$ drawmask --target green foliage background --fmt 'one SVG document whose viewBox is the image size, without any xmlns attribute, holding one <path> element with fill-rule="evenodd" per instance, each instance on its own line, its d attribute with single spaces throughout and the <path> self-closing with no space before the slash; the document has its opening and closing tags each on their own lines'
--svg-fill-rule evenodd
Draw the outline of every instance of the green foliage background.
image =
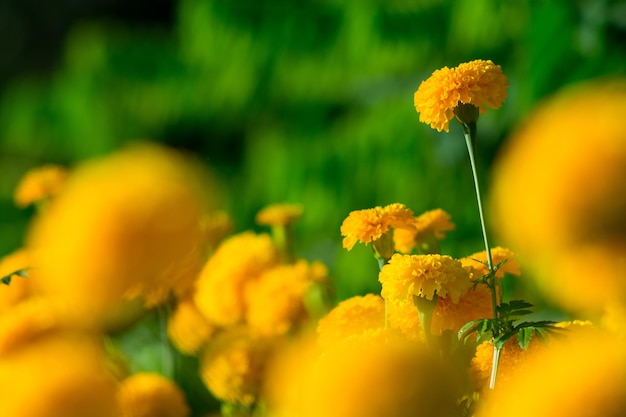
<svg viewBox="0 0 626 417">
<path fill-rule="evenodd" d="M 376 264 L 366 248 L 356 248 L 349 254 L 342 249 L 338 226 L 351 210 L 402 201 L 417 213 L 439 206 L 452 214 L 458 228 L 443 245 L 446 252 L 459 257 L 481 249 L 481 244 L 469 169 L 460 129 L 453 125 L 450 134 L 439 133 L 420 123 L 412 103 L 412 93 L 435 69 L 474 59 L 490 59 L 502 66 L 510 81 L 509 98 L 501 110 L 490 112 L 479 120 L 479 162 L 484 183 L 488 183 L 489 167 L 505 137 L 539 100 L 562 86 L 584 79 L 624 73 L 626 66 L 624 5 L 616 1 L 498 1 L 494 0 L 350 1 L 239 1 L 183 0 L 177 3 L 174 28 L 120 25 L 113 21 L 89 20 L 75 26 L 66 40 L 62 60 L 54 71 L 44 76 L 24 74 L 2 90 L 0 105 L 0 163 L 1 255 L 19 246 L 31 212 L 15 209 L 10 197 L 19 178 L 29 168 L 48 162 L 69 164 L 114 150 L 128 141 L 147 138 L 197 153 L 218 174 L 226 192 L 221 205 L 234 216 L 238 231 L 254 227 L 254 212 L 266 204 L 286 201 L 302 203 L 306 212 L 297 229 L 300 254 L 327 262 L 336 280 L 338 299 L 378 288 L 368 271 Z"/>
<path fill-rule="evenodd" d="M 481 250 L 482 244 L 467 155 L 460 128 L 452 124 L 450 134 L 439 133 L 420 123 L 412 101 L 413 91 L 436 69 L 476 59 L 490 59 L 501 65 L 510 82 L 509 97 L 500 111 L 490 111 L 479 120 L 478 161 L 483 183 L 488 186 L 490 167 L 501 145 L 537 102 L 563 86 L 585 79 L 626 73 L 626 7 L 621 1 L 597 0 L 509 0 L 314 0 L 291 2 L 276 0 L 182 0 L 177 3 L 174 27 L 125 25 L 109 20 L 92 19 L 75 25 L 65 41 L 63 56 L 56 69 L 47 75 L 25 73 L 4 88 L 0 97 L 0 257 L 20 246 L 32 212 L 13 206 L 12 193 L 20 177 L 30 168 L 47 163 L 74 164 L 83 159 L 104 154 L 136 139 L 150 139 L 194 152 L 214 170 L 222 184 L 220 205 L 234 216 L 237 231 L 259 229 L 253 222 L 256 211 L 267 204 L 282 202 L 303 203 L 306 212 L 296 228 L 298 250 L 303 257 L 325 261 L 335 281 L 337 300 L 379 289 L 376 279 L 377 266 L 369 248 L 358 246 L 349 253 L 341 248 L 340 224 L 350 211 L 401 201 L 418 213 L 439 207 L 449 212 L 458 226 L 443 243 L 443 252 L 460 257 Z M 143 335 L 121 341 L 132 351 Z M 200 389 L 185 379 L 187 392 Z"/>
</svg>

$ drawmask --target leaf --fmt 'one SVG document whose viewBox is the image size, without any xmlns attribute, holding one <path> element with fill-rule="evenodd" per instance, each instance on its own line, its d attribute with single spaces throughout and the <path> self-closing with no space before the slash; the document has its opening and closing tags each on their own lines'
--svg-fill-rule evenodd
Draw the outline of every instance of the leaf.
<svg viewBox="0 0 626 417">
<path fill-rule="evenodd" d="M 1 278 L 0 279 L 0 283 L 7 285 L 10 285 L 13 275 L 16 275 L 21 277 L 28 278 L 29 276 L 27 269 L 21 269 L 16 271 L 15 271 Z"/>
<path fill-rule="evenodd" d="M 10 285 L 13 273 L 0 279 L 0 282 L 6 285 Z"/>
<path fill-rule="evenodd" d="M 535 330 L 534 328 L 521 328 L 518 332 L 518 344 L 522 350 L 527 350 Z"/>
<path fill-rule="evenodd" d="M 467 323 L 461 327 L 457 333 L 457 336 L 459 340 L 464 340 L 468 338 L 472 333 L 476 332 L 481 323 L 484 319 L 480 319 L 478 320 L 474 320 Z"/>
</svg>

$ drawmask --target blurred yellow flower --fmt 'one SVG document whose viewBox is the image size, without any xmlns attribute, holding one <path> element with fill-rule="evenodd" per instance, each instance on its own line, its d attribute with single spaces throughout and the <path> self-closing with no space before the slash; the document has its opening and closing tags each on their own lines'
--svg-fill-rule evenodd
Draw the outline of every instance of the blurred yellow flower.
<svg viewBox="0 0 626 417">
<path fill-rule="evenodd" d="M 327 274 L 326 268 L 319 262 L 311 264 L 304 260 L 300 260 L 293 264 L 277 266 L 262 273 L 258 279 L 249 283 L 245 289 L 245 297 L 246 309 L 245 313 L 246 323 L 254 330 L 265 335 L 273 335 L 284 334 L 296 327 L 309 317 L 304 301 L 306 293 L 313 283 L 321 281 Z M 315 276 L 321 272 L 325 276 Z"/>
<path fill-rule="evenodd" d="M 47 299 L 40 297 L 35 298 L 30 298 L 14 306 L 8 311 L 0 315 L 0 356 L 47 333 L 57 329 L 61 326 L 59 319 L 58 309 Z"/>
<path fill-rule="evenodd" d="M 250 282 L 255 281 L 266 271 L 278 265 L 279 259 L 279 253 L 271 238 L 266 234 L 256 234 L 252 232 L 245 232 L 227 238 L 218 248 L 205 265 L 196 283 L 196 289 L 194 295 L 194 302 L 203 315 L 211 322 L 221 326 L 228 326 L 243 322 L 246 312 L 245 288 Z"/>
<path fill-rule="evenodd" d="M 626 357 L 623 343 L 597 333 L 593 338 L 586 334 L 581 334 L 567 339 L 567 342 L 552 344 L 542 350 L 535 353 L 525 362 L 525 366 L 517 369 L 515 375 L 506 381 L 498 382 L 495 389 L 487 398 L 477 413 L 477 417 L 494 417 L 498 416 L 517 417 L 621 417 L 626 415 Z"/>
<path fill-rule="evenodd" d="M 413 212 L 403 204 L 395 203 L 380 208 L 380 206 L 370 209 L 352 211 L 349 215 L 343 222 L 340 229 L 343 238 L 343 247 L 350 251 L 357 242 L 366 244 L 378 240 L 385 234 L 392 229 L 405 228 L 412 228 L 413 218 Z"/>
<path fill-rule="evenodd" d="M 29 205 L 54 196 L 58 194 L 62 189 L 68 177 L 68 171 L 63 167 L 56 165 L 46 165 L 28 171 L 21 179 L 15 191 L 14 196 L 15 204 L 19 207 L 25 207 Z"/>
<path fill-rule="evenodd" d="M 521 276 L 520 266 L 516 259 L 515 255 L 511 250 L 500 247 L 493 247 L 491 251 L 493 266 L 495 267 L 502 262 L 504 262 L 501 267 L 497 270 L 495 276 L 499 278 L 503 278 L 505 274 L 509 274 L 517 276 Z M 485 250 L 460 259 L 463 266 L 472 272 L 475 276 L 472 278 L 477 279 L 487 274 L 489 270 L 487 263 L 487 254 Z"/>
<path fill-rule="evenodd" d="M 382 295 L 384 299 L 412 302 L 414 296 L 423 297 L 431 301 L 436 294 L 440 297 L 449 297 L 453 303 L 458 303 L 460 298 L 472 285 L 468 273 L 462 266 L 460 262 L 446 255 L 409 255 L 395 254 L 379 273 L 379 280 L 382 285 Z"/>
<path fill-rule="evenodd" d="M 508 85 L 506 77 L 502 72 L 501 67 L 488 60 L 475 60 L 451 69 L 447 67 L 434 71 L 431 77 L 421 83 L 418 89 L 414 94 L 414 104 L 416 109 L 420 114 L 420 121 L 429 124 L 433 129 L 449 131 L 449 121 L 454 118 L 454 111 L 461 103 L 470 104 L 479 108 L 481 114 L 486 112 L 485 106 L 495 109 L 499 108 L 507 96 L 506 89 Z"/>
<path fill-rule="evenodd" d="M 496 229 L 504 242 L 518 253 L 528 267 L 529 274 L 548 297 L 569 309 L 601 310 L 608 299 L 618 297 L 623 303 L 626 293 L 626 224 L 624 217 L 626 206 L 626 122 L 622 112 L 626 105 L 626 80 L 620 80 L 587 82 L 560 92 L 537 108 L 525 123 L 510 138 L 494 168 L 493 178 L 492 205 Z"/>
<path fill-rule="evenodd" d="M 247 406 L 254 403 L 262 390 L 265 366 L 269 359 L 274 344 L 272 339 L 259 337 L 251 333 L 249 329 L 241 327 L 232 327 L 215 336 L 204 351 L 200 361 L 200 374 L 203 381 L 214 396 L 223 402 Z"/>
<path fill-rule="evenodd" d="M 445 232 L 450 231 L 455 229 L 455 224 L 451 222 L 451 216 L 442 209 L 435 209 L 426 212 L 415 218 L 413 224 L 414 228 L 395 229 L 393 238 L 396 250 L 405 253 L 409 253 L 416 247 L 423 251 L 429 249 L 433 246 L 438 247 L 437 240 L 442 240 L 445 236 Z"/>
<path fill-rule="evenodd" d="M 369 330 L 375 330 L 384 328 L 385 320 L 385 305 L 384 301 L 380 296 L 372 294 L 368 294 L 363 296 L 355 296 L 341 302 L 324 317 L 319 320 L 317 328 L 318 338 L 318 342 L 322 348 L 327 348 L 351 336 L 357 335 Z M 415 311 L 415 306 L 411 306 Z"/>
<path fill-rule="evenodd" d="M 120 385 L 117 394 L 117 400 L 120 411 L 120 417 L 186 417 L 190 415 L 190 409 L 187 404 L 185 396 L 181 389 L 172 381 L 157 373 L 137 373 L 125 379 Z"/>
<path fill-rule="evenodd" d="M 257 224 L 271 226 L 284 226 L 289 224 L 301 217 L 303 210 L 302 205 L 296 204 L 289 204 L 286 203 L 282 204 L 275 204 L 265 207 L 257 213 L 255 220 Z"/>
<path fill-rule="evenodd" d="M 322 354 L 317 355 L 311 350 L 298 353 L 295 360 L 286 358 L 282 364 L 278 362 L 272 373 L 278 380 L 273 382 L 276 391 L 281 394 L 273 396 L 269 406 L 271 415 L 278 417 L 296 416 L 301 417 L 378 417 L 382 416 L 407 417 L 421 416 L 428 417 L 450 417 L 463 415 L 456 406 L 459 393 L 459 383 L 454 372 L 441 362 L 439 358 L 420 344 L 384 337 L 381 331 L 368 331 L 360 337 L 347 339 L 324 350 Z"/>
<path fill-rule="evenodd" d="M 386 302 L 389 328 L 405 337 L 407 340 L 418 341 L 423 341 L 423 334 L 418 311 L 414 303 L 410 301 L 387 300 Z"/>
<path fill-rule="evenodd" d="M 178 301 L 174 310 L 169 319 L 167 329 L 168 335 L 174 346 L 181 352 L 188 355 L 196 355 L 204 345 L 211 337 L 217 329 L 215 326 L 208 322 L 206 318 L 201 314 L 191 297 L 187 297 Z"/>
<path fill-rule="evenodd" d="M 67 182 L 63 191 L 34 223 L 28 237 L 28 247 L 33 250 L 34 262 L 38 273 L 33 279 L 33 286 L 46 295 L 57 298 L 73 311 L 76 319 L 98 321 L 106 311 L 119 305 L 122 299 L 140 295 L 153 304 L 163 301 L 174 288 L 189 281 L 180 277 L 181 271 L 194 271 L 188 264 L 194 261 L 192 253 L 200 254 L 198 248 L 202 241 L 200 221 L 208 206 L 198 168 L 181 155 L 157 145 L 140 144 L 127 148 L 109 156 L 86 162 L 77 168 Z"/>
<path fill-rule="evenodd" d="M 92 337 L 75 333 L 57 332 L 39 338 L 19 348 L 0 354 L 0 385 L 2 389 L 2 401 L 0 401 L 0 416 L 36 417 L 109 417 L 117 415 L 115 393 L 117 384 L 106 369 L 101 341 Z"/>
</svg>

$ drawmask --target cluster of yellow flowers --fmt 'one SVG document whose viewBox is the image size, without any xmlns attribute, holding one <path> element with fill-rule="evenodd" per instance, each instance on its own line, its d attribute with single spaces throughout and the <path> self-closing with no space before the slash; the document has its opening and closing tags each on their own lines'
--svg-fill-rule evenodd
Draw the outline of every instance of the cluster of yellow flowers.
<svg viewBox="0 0 626 417">
<path fill-rule="evenodd" d="M 236 232 L 228 214 L 217 209 L 211 177 L 194 158 L 155 144 L 139 143 L 110 155 L 82 163 L 70 170 L 51 165 L 28 173 L 17 187 L 14 200 L 20 208 L 35 203 L 37 210 L 22 248 L 0 259 L 0 415 L 23 417 L 190 417 L 193 412 L 185 393 L 167 372 L 132 372 L 110 334 L 127 331 L 146 314 L 169 311 L 163 332 L 180 354 L 197 357 L 199 378 L 222 407 L 217 415 L 271 417 L 360 417 L 623 416 L 626 412 L 626 285 L 626 182 L 626 123 L 620 112 L 626 108 L 626 81 L 585 83 L 546 102 L 514 133 L 494 169 L 490 206 L 495 234 L 509 246 L 488 248 L 461 258 L 441 253 L 440 241 L 456 228 L 449 214 L 438 208 L 416 215 L 402 203 L 352 211 L 340 227 L 345 250 L 362 243 L 371 247 L 380 267 L 371 274 L 380 284 L 380 294 L 358 294 L 333 305 L 329 302 L 329 272 L 324 264 L 300 258 L 294 251 L 292 227 L 303 214 L 301 205 L 275 203 L 256 215 L 258 226 L 270 228 L 270 233 Z M 507 80 L 499 66 L 480 60 L 436 71 L 413 95 L 421 121 L 446 132 L 452 119 L 474 124 L 485 106 L 498 109 L 506 97 Z M 522 275 L 520 265 L 541 291 L 575 321 L 552 324 L 548 332 L 520 319 L 529 303 L 505 303 L 501 281 Z"/>
</svg>

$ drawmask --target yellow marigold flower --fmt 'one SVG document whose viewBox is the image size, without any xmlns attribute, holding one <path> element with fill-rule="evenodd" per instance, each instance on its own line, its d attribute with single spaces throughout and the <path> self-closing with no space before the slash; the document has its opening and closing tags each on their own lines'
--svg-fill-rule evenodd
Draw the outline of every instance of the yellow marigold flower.
<svg viewBox="0 0 626 417">
<path fill-rule="evenodd" d="M 232 232 L 233 226 L 233 222 L 229 214 L 223 211 L 216 211 L 203 218 L 201 226 L 203 231 L 204 231 L 207 248 L 207 253 L 212 253 L 223 240 Z"/>
<path fill-rule="evenodd" d="M 284 334 L 308 318 L 308 314 L 304 301 L 305 294 L 316 280 L 317 267 L 301 260 L 292 265 L 280 265 L 265 272 L 255 281 L 250 282 L 245 288 L 246 322 L 254 330 L 267 335 Z"/>
<path fill-rule="evenodd" d="M 494 417 L 498 416 L 517 417 L 586 417 L 590 416 L 617 417 L 625 416 L 626 410 L 626 357 L 623 343 L 599 334 L 592 337 L 583 334 L 567 339 L 567 343 L 556 343 L 535 354 L 525 362 L 525 367 L 516 370 L 516 375 L 506 382 L 496 384 L 496 388 L 481 405 L 476 415 L 480 417 Z"/>
<path fill-rule="evenodd" d="M 481 114 L 486 112 L 486 106 L 496 109 L 500 107 L 507 95 L 506 89 L 508 85 L 506 77 L 502 72 L 501 67 L 488 60 L 475 60 L 451 69 L 447 67 L 437 70 L 426 80 L 421 83 L 418 89 L 414 94 L 414 104 L 416 109 L 420 114 L 420 121 L 429 124 L 433 129 L 449 131 L 449 121 L 454 118 L 454 110 L 460 104 L 470 104 L 479 108 Z"/>
<path fill-rule="evenodd" d="M 13 275 L 11 280 L 10 285 L 6 285 L 0 284 L 0 313 L 9 309 L 29 296 L 31 292 L 31 281 L 27 278 Z M 30 255 L 26 249 L 19 249 L 11 253 L 0 259 L 0 279 L 21 270 L 25 270 L 29 276 L 37 272 L 33 269 L 29 269 L 33 266 Z"/>
<path fill-rule="evenodd" d="M 317 328 L 319 346 L 326 348 L 335 344 L 351 336 L 363 333 L 367 330 L 374 330 L 384 328 L 385 302 L 380 296 L 372 294 L 368 294 L 364 296 L 355 296 L 341 302 L 324 317 L 319 320 Z"/>
<path fill-rule="evenodd" d="M 224 402 L 245 405 L 251 405 L 256 401 L 262 389 L 265 365 L 268 361 L 272 351 L 273 343 L 271 339 L 255 336 L 247 328 L 231 328 L 215 337 L 205 350 L 201 358 L 200 373 L 202 380 L 215 397 Z"/>
<path fill-rule="evenodd" d="M 423 341 L 423 334 L 419 317 L 418 311 L 414 303 L 410 301 L 387 300 L 387 306 L 388 324 L 391 329 L 397 331 L 407 339 L 415 341 Z"/>
<path fill-rule="evenodd" d="M 626 292 L 626 231 L 624 217 L 626 206 L 626 123 L 622 110 L 626 105 L 626 79 L 610 81 L 590 81 L 561 91 L 538 107 L 521 128 L 514 132 L 494 167 L 492 201 L 496 230 L 501 236 L 501 240 L 523 257 L 533 279 L 549 298 L 567 308 L 600 311 L 609 298 L 618 297 L 622 303 Z"/>
<path fill-rule="evenodd" d="M 436 294 L 440 297 L 450 297 L 453 303 L 458 303 L 460 298 L 471 286 L 468 272 L 464 269 L 459 261 L 445 255 L 409 255 L 395 254 L 382 269 L 379 275 L 379 280 L 382 285 L 382 295 L 384 299 L 403 301 L 412 301 L 412 296 L 423 297 L 431 301 Z"/>
<path fill-rule="evenodd" d="M 168 335 L 174 346 L 181 352 L 188 355 L 196 355 L 204 345 L 216 331 L 216 327 L 207 321 L 207 320 L 200 312 L 194 303 L 192 298 L 190 297 L 178 301 L 175 309 L 169 319 L 167 329 Z"/>
<path fill-rule="evenodd" d="M 101 340 L 88 336 L 75 333 L 63 332 L 44 336 L 13 350 L 0 354 L 0 385 L 2 389 L 2 401 L 0 401 L 0 415 L 5 416 L 34 417 L 108 417 L 117 415 L 115 400 L 116 383 L 106 368 Z"/>
<path fill-rule="evenodd" d="M 409 253 L 416 247 L 428 251 L 433 245 L 438 246 L 437 240 L 442 240 L 445 236 L 445 232 L 450 231 L 455 229 L 455 224 L 451 222 L 451 216 L 441 209 L 434 209 L 424 213 L 414 219 L 413 228 L 398 229 L 394 231 L 393 237 L 396 250 L 405 253 Z"/>
<path fill-rule="evenodd" d="M 137 373 L 127 378 L 121 383 L 117 393 L 117 400 L 120 410 L 120 417 L 186 417 L 190 415 L 190 409 L 186 401 L 185 396 L 181 389 L 172 381 L 157 373 Z"/>
<path fill-rule="evenodd" d="M 239 323 L 244 320 L 246 312 L 245 288 L 249 283 L 258 279 L 262 273 L 278 265 L 279 259 L 279 253 L 272 240 L 267 234 L 256 234 L 252 232 L 245 232 L 230 237 L 221 244 L 205 265 L 196 283 L 196 289 L 194 295 L 194 301 L 197 307 L 208 320 L 221 326 L 227 326 Z"/>
<path fill-rule="evenodd" d="M 521 276 L 520 266 L 516 259 L 515 255 L 511 250 L 500 247 L 491 248 L 492 261 L 494 267 L 506 260 L 494 275 L 499 278 L 503 278 L 506 273 L 517 276 Z M 467 268 L 471 268 L 474 273 L 479 274 L 473 278 L 475 279 L 482 277 L 480 276 L 486 275 L 489 271 L 487 264 L 487 255 L 485 250 L 460 259 L 463 266 Z"/>
<path fill-rule="evenodd" d="M 33 203 L 55 196 L 62 190 L 68 175 L 67 170 L 61 166 L 53 165 L 46 165 L 31 170 L 26 173 L 19 183 L 15 191 L 14 196 L 15 204 L 19 207 L 26 207 Z"/>
<path fill-rule="evenodd" d="M 306 352 L 299 355 L 300 360 L 287 360 L 276 365 L 281 379 L 274 383 L 279 394 L 269 404 L 270 414 L 279 417 L 297 416 L 302 417 L 377 417 L 381 416 L 410 417 L 418 416 L 431 417 L 450 417 L 463 415 L 456 405 L 459 392 L 459 383 L 454 371 L 449 368 L 423 345 L 393 338 L 381 337 L 381 332 L 369 331 L 361 337 L 352 338 L 324 350 L 320 356 Z"/>
<path fill-rule="evenodd" d="M 303 210 L 302 205 L 296 204 L 289 204 L 286 203 L 282 204 L 276 204 L 268 206 L 258 212 L 255 219 L 257 224 L 271 226 L 284 226 L 293 222 L 301 217 Z"/>
<path fill-rule="evenodd" d="M 79 166 L 68 180 L 63 191 L 37 220 L 29 232 L 28 247 L 32 250 L 38 274 L 31 280 L 38 291 L 58 299 L 75 311 L 75 317 L 97 321 L 110 309 L 119 305 L 123 299 L 140 295 L 153 304 L 163 301 L 178 284 L 188 282 L 188 278 L 182 280 L 181 271 L 196 271 L 188 266 L 197 250 L 202 240 L 200 221 L 207 208 L 201 177 L 195 165 L 181 155 L 157 145 L 143 144 L 130 147 L 106 157 L 86 162 Z"/>
<path fill-rule="evenodd" d="M 341 233 L 344 237 L 342 246 L 350 251 L 357 242 L 366 244 L 378 240 L 391 229 L 408 228 L 412 228 L 413 218 L 413 212 L 403 204 L 395 203 L 382 207 L 379 206 L 371 209 L 352 211 L 349 215 L 343 222 L 341 226 Z"/>
<path fill-rule="evenodd" d="M 546 349 L 545 343 L 536 337 L 532 338 L 528 347 L 525 351 L 519 346 L 517 338 L 513 337 L 506 342 L 501 352 L 496 385 L 501 384 L 514 379 L 516 375 L 528 367 L 530 359 L 542 351 Z M 477 346 L 475 355 L 471 361 L 470 378 L 476 391 L 481 391 L 488 388 L 490 379 L 493 360 L 493 353 L 494 347 L 490 341 L 486 341 Z"/>
<path fill-rule="evenodd" d="M 459 299 L 458 303 L 454 303 L 449 297 L 439 297 L 437 300 L 437 305 L 434 311 L 432 320 L 431 329 L 431 334 L 441 335 L 446 329 L 456 333 L 464 325 L 470 321 L 493 316 L 491 292 L 486 285 L 478 285 L 466 291 Z"/>
</svg>

